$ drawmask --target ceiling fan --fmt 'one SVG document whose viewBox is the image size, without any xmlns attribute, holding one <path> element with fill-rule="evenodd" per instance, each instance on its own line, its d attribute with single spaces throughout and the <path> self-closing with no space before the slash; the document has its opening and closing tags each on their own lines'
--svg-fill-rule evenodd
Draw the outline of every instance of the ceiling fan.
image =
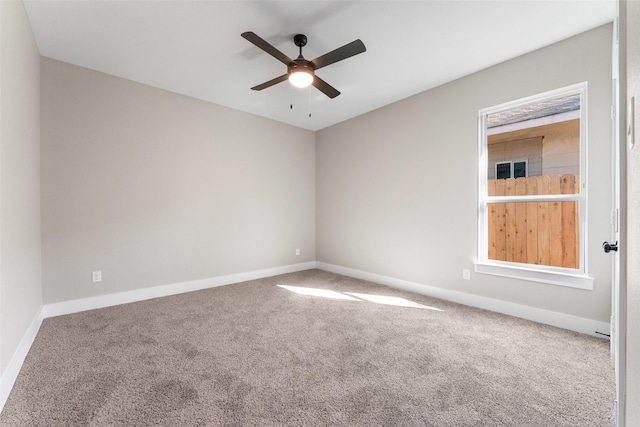
<svg viewBox="0 0 640 427">
<path fill-rule="evenodd" d="M 301 33 L 294 36 L 294 44 L 300 48 L 300 52 L 298 58 L 293 60 L 253 32 L 243 32 L 241 36 L 278 60 L 287 66 L 287 73 L 261 84 L 250 88 L 253 90 L 259 91 L 267 88 L 284 81 L 289 80 L 291 84 L 297 87 L 305 87 L 312 85 L 318 89 L 330 98 L 334 98 L 341 94 L 339 91 L 317 76 L 314 72 L 321 68 L 364 52 L 367 50 L 360 38 L 332 51 L 320 56 L 315 59 L 310 61 L 305 59 L 302 54 L 302 49 L 307 43 L 307 37 Z"/>
</svg>

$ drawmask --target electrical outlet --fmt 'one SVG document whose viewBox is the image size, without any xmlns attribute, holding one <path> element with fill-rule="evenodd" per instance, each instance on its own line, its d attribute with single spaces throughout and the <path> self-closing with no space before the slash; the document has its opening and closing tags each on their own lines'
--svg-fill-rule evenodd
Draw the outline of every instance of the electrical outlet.
<svg viewBox="0 0 640 427">
<path fill-rule="evenodd" d="M 463 279 L 467 280 L 471 280 L 470 270 L 468 269 L 463 269 Z"/>
<path fill-rule="evenodd" d="M 301 252 L 300 253 L 300 248 L 297 248 L 295 252 L 296 256 L 299 256 Z"/>
<path fill-rule="evenodd" d="M 102 281 L 102 272 L 100 271 L 93 271 L 92 274 L 92 282 L 94 283 L 98 283 Z"/>
</svg>

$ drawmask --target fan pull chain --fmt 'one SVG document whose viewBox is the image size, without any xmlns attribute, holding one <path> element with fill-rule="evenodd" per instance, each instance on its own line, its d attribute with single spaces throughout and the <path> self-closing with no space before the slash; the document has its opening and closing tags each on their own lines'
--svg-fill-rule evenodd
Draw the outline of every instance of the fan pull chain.
<svg viewBox="0 0 640 427">
<path fill-rule="evenodd" d="M 310 97 L 311 99 L 311 94 L 310 85 L 307 89 L 307 101 L 308 117 L 311 118 L 312 116 L 311 107 L 310 109 L 311 104 Z M 290 109 L 293 110 L 293 100 L 294 90 L 292 87 L 290 90 Z"/>
</svg>

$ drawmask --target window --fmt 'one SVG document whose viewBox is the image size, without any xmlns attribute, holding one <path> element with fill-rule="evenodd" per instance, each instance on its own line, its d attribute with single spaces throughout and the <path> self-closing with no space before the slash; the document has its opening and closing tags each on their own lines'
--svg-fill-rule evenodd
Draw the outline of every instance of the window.
<svg viewBox="0 0 640 427">
<path fill-rule="evenodd" d="M 479 114 L 479 174 L 478 257 L 475 270 L 480 272 L 592 290 L 592 279 L 588 277 L 585 252 L 587 199 L 586 170 L 586 83 L 565 88 L 481 110 Z"/>
<path fill-rule="evenodd" d="M 520 160 L 518 161 L 497 162 L 495 167 L 496 167 L 495 175 L 496 179 L 502 179 L 524 177 L 528 177 L 527 171 L 528 169 L 527 164 L 527 160 Z"/>
</svg>

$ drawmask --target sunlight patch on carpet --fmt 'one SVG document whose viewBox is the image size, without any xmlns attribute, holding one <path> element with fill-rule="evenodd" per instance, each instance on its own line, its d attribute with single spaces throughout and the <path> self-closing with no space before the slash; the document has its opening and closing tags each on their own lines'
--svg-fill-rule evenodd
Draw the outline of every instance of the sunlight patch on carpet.
<svg viewBox="0 0 640 427">
<path fill-rule="evenodd" d="M 378 304 L 389 305 L 403 307 L 409 307 L 414 308 L 427 309 L 437 311 L 443 311 L 443 310 L 433 307 L 420 304 L 403 298 L 379 295 L 374 295 L 358 293 L 346 292 L 346 294 L 371 302 Z"/>
<path fill-rule="evenodd" d="M 361 300 L 342 293 L 330 290 L 325 289 L 302 287 L 291 286 L 283 285 L 277 285 L 277 286 L 298 294 L 312 296 L 327 298 L 346 300 L 353 301 L 361 301 Z"/>
<path fill-rule="evenodd" d="M 355 301 L 361 302 L 366 301 L 378 304 L 402 307 L 425 309 L 437 311 L 444 311 L 434 307 L 424 305 L 408 300 L 404 298 L 387 296 L 348 292 L 339 292 L 331 290 L 318 288 L 302 287 L 283 285 L 276 285 L 279 287 L 288 290 L 297 294 L 318 297 L 342 300 Z"/>
</svg>

